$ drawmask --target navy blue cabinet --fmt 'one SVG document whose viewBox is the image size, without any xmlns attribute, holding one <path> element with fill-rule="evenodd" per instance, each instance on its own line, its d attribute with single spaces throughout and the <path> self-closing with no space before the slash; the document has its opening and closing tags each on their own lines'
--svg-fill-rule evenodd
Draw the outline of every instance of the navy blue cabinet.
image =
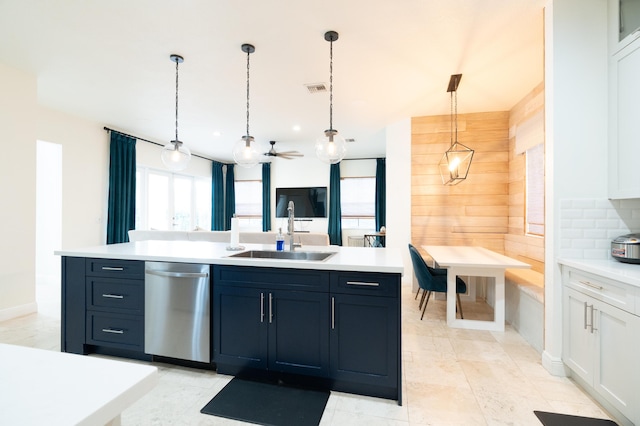
<svg viewBox="0 0 640 426">
<path fill-rule="evenodd" d="M 214 316 L 213 320 L 214 340 L 214 360 L 220 373 L 237 374 L 250 369 L 255 369 L 320 377 L 327 377 L 329 368 L 329 296 L 327 292 L 329 276 L 328 272 L 246 267 L 214 267 Z"/>
<path fill-rule="evenodd" d="M 144 261 L 62 257 L 62 340 L 61 345 L 62 351 L 80 354 L 86 354 L 90 352 L 102 352 L 109 353 L 111 349 L 115 350 L 113 354 L 126 356 L 139 357 L 144 353 Z"/>
<path fill-rule="evenodd" d="M 259 371 L 289 373 L 319 378 L 331 389 L 393 399 L 401 403 L 400 314 L 400 274 L 386 274 L 359 272 L 318 271 L 269 268 L 215 266 L 214 271 L 214 327 L 214 360 L 219 372 L 228 374 Z"/>
<path fill-rule="evenodd" d="M 330 341 L 331 355 L 331 366 L 330 375 L 335 380 L 334 389 L 394 399 L 401 403 L 401 365 L 400 350 L 401 346 L 400 293 L 400 274 L 389 274 L 346 272 L 331 272 L 331 299 L 332 311 Z"/>
</svg>

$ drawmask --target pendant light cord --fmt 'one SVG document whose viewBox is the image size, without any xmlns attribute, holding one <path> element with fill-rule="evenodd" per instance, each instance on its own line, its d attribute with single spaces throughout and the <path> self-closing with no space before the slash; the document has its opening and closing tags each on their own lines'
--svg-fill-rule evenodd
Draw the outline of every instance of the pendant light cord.
<svg viewBox="0 0 640 426">
<path fill-rule="evenodd" d="M 175 100 L 176 98 L 175 117 L 175 134 L 176 148 L 177 150 L 179 140 L 178 135 L 178 99 L 179 101 L 178 95 L 179 87 L 178 72 L 179 60 L 176 60 L 176 95 Z"/>
<path fill-rule="evenodd" d="M 333 87 L 333 49 L 332 50 L 333 42 L 333 37 L 330 41 L 330 127 L 329 125 L 330 130 L 333 130 L 332 119 L 333 107 L 332 103 L 333 99 L 333 93 L 332 95 Z"/>
<path fill-rule="evenodd" d="M 459 141 L 458 140 L 457 106 L 457 91 L 455 90 L 450 92 L 451 99 L 450 106 L 451 104 L 450 136 L 451 148 L 454 144 L 454 122 L 455 124 L 455 142 Z M 454 112 L 454 103 L 455 105 L 455 115 Z M 455 93 L 455 98 L 454 96 Z"/>
<path fill-rule="evenodd" d="M 247 93 L 246 98 L 246 117 L 247 121 L 246 126 L 246 131 L 247 139 L 250 135 L 249 128 L 249 115 L 250 99 L 249 95 L 250 91 L 250 52 L 248 49 L 247 54 L 247 72 L 246 93 Z"/>
</svg>

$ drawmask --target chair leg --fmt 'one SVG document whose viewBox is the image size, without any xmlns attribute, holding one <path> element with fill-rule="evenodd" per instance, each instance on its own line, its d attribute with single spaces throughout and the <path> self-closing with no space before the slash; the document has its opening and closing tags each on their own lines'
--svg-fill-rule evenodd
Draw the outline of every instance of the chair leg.
<svg viewBox="0 0 640 426">
<path fill-rule="evenodd" d="M 456 294 L 457 298 L 458 308 L 460 313 L 461 319 L 464 319 L 463 315 L 463 311 L 462 311 L 460 295 L 458 293 Z"/>
<path fill-rule="evenodd" d="M 417 296 L 419 295 L 421 288 L 419 287 L 414 298 L 414 300 L 417 300 Z"/>
<path fill-rule="evenodd" d="M 422 320 L 424 316 L 428 302 L 429 299 L 431 294 L 431 291 L 425 293 L 427 294 L 427 295 L 422 312 L 421 319 Z"/>
<path fill-rule="evenodd" d="M 424 303 L 425 298 L 427 294 L 427 293 L 424 289 L 423 292 L 419 305 L 419 311 L 422 307 L 423 302 Z"/>
</svg>

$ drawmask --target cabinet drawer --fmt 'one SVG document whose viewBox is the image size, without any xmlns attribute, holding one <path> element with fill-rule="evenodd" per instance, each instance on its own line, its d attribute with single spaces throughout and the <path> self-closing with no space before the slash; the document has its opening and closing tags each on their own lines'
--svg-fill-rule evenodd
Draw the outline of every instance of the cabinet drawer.
<svg viewBox="0 0 640 426">
<path fill-rule="evenodd" d="M 126 260 L 104 259 L 90 259 L 92 258 L 86 260 L 86 276 L 97 276 L 117 278 L 144 279 L 144 261 Z"/>
<path fill-rule="evenodd" d="M 95 345 L 101 345 L 143 351 L 144 347 L 144 320 L 142 316 L 94 312 L 87 312 L 87 343 Z"/>
<path fill-rule="evenodd" d="M 86 277 L 86 283 L 87 287 L 86 294 L 87 299 L 86 301 L 88 309 L 107 309 L 114 312 L 121 310 L 125 313 L 137 314 L 141 315 L 144 311 L 144 280 L 124 280 L 96 277 Z"/>
<path fill-rule="evenodd" d="M 281 289 L 328 292 L 329 286 L 329 273 L 325 271 L 256 267 L 214 266 L 214 285 L 238 286 L 260 288 L 267 287 L 271 289 Z"/>
<path fill-rule="evenodd" d="M 596 275 L 585 272 L 572 269 L 568 269 L 568 280 L 566 281 L 568 286 L 580 292 L 631 313 L 635 313 L 635 304 L 636 292 L 634 287 L 620 282 Z"/>
<path fill-rule="evenodd" d="M 394 274 L 371 273 L 361 272 L 343 272 L 337 271 L 331 273 L 331 293 L 337 293 L 356 294 L 380 296 L 394 297 L 398 297 L 400 286 L 400 274 Z"/>
</svg>

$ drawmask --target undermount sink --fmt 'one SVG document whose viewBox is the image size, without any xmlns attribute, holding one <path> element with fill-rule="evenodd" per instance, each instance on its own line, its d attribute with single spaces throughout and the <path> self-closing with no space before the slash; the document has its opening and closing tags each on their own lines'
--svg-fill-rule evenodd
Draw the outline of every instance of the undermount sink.
<svg viewBox="0 0 640 426">
<path fill-rule="evenodd" d="M 315 261 L 324 261 L 336 253 L 333 252 L 325 252 L 291 251 L 279 251 L 257 250 L 249 250 L 228 256 L 229 257 L 245 258 L 268 259 L 298 260 Z"/>
</svg>

